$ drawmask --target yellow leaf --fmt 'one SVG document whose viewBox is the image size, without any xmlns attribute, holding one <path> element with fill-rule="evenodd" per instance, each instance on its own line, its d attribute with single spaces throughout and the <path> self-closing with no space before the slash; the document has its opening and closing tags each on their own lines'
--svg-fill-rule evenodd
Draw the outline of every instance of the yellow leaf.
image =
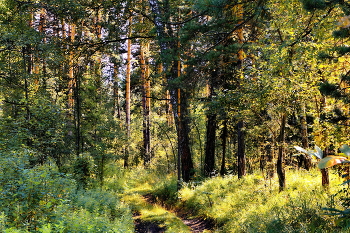
<svg viewBox="0 0 350 233">
<path fill-rule="evenodd" d="M 328 156 L 324 158 L 318 163 L 318 168 L 322 169 L 334 166 L 335 165 L 340 164 L 344 161 L 348 159 L 347 158 L 342 156 Z"/>
</svg>

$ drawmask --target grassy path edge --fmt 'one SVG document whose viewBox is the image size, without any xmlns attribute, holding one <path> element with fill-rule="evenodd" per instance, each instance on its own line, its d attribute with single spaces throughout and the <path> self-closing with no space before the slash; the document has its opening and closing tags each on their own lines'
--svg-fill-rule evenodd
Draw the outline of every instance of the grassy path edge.
<svg viewBox="0 0 350 233">
<path fill-rule="evenodd" d="M 189 226 L 188 226 L 174 213 L 157 204 L 152 204 L 147 201 L 145 197 L 136 190 L 130 190 L 122 195 L 122 201 L 128 204 L 131 208 L 134 214 L 134 221 L 137 222 L 149 223 L 151 228 L 156 228 L 154 224 L 155 224 L 161 229 L 165 230 L 159 232 L 174 233 L 179 233 L 179 232 L 183 233 L 192 232 Z M 134 231 L 137 232 L 137 229 Z"/>
</svg>

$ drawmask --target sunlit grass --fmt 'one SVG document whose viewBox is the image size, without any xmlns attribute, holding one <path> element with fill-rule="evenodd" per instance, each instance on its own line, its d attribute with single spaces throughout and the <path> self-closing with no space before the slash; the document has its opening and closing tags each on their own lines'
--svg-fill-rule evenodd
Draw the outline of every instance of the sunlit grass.
<svg viewBox="0 0 350 233">
<path fill-rule="evenodd" d="M 185 233 L 190 231 L 189 227 L 184 224 L 181 219 L 180 219 L 173 213 L 158 205 L 153 205 L 149 203 L 144 199 L 142 195 L 135 193 L 125 193 L 122 198 L 123 202 L 127 203 L 134 211 L 140 213 L 139 218 L 144 221 L 157 223 L 160 227 L 165 227 L 167 233 L 176 233 L 181 232 Z"/>
<path fill-rule="evenodd" d="M 325 232 L 330 231 L 334 227 L 334 223 L 333 219 L 325 215 L 321 208 L 326 206 L 330 198 L 330 194 L 335 192 L 339 187 L 339 178 L 331 174 L 331 183 L 329 191 L 324 190 L 321 186 L 321 178 L 320 171 L 287 171 L 287 187 L 285 191 L 279 193 L 277 176 L 270 180 L 265 180 L 262 175 L 258 174 L 248 175 L 240 180 L 235 176 L 218 177 L 209 179 L 198 186 L 188 185 L 181 190 L 179 194 L 182 202 L 182 205 L 189 209 L 194 209 L 201 215 L 215 219 L 220 227 L 219 232 Z"/>
<path fill-rule="evenodd" d="M 124 191 L 124 200 L 131 208 L 140 212 L 143 220 L 156 222 L 167 227 L 167 232 L 188 232 L 187 225 L 182 230 L 177 227 L 183 223 L 174 214 L 157 205 L 151 205 L 144 200 L 141 195 L 152 193 L 159 203 L 168 204 L 186 211 L 194 216 L 199 216 L 212 219 L 218 224 L 215 232 L 335 232 L 342 232 L 342 229 L 336 227 L 336 218 L 325 215 L 324 207 L 328 207 L 331 200 L 331 196 L 341 188 L 342 179 L 330 170 L 330 189 L 324 189 L 321 185 L 321 173 L 317 168 L 311 171 L 299 170 L 286 170 L 286 188 L 283 192 L 279 192 L 277 174 L 271 179 L 265 179 L 262 173 L 249 174 L 240 179 L 232 175 L 211 178 L 200 182 L 185 183 L 181 190 L 177 193 L 175 176 L 160 174 L 150 170 L 146 171 L 140 169 L 130 172 L 125 180 L 127 187 Z"/>
</svg>

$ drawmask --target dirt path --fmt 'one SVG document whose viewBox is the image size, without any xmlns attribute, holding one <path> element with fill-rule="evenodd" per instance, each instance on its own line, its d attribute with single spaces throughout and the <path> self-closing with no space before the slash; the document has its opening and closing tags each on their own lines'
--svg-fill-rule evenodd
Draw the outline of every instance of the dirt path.
<svg viewBox="0 0 350 233">
<path fill-rule="evenodd" d="M 189 227 L 189 231 L 188 232 L 198 233 L 205 232 L 203 231 L 209 232 L 213 229 L 214 225 L 212 221 L 206 220 L 202 218 L 194 218 L 185 213 L 178 211 L 174 213 L 177 218 L 181 219 L 181 220 L 185 225 Z M 134 214 L 135 232 L 138 233 L 161 233 L 166 231 L 167 227 L 166 225 L 162 224 L 161 225 L 154 221 L 146 221 L 141 218 L 141 214 L 139 212 L 135 212 Z M 151 195 L 144 195 L 143 197 L 146 202 L 152 205 L 156 205 L 156 203 L 154 199 Z"/>
<path fill-rule="evenodd" d="M 140 218 L 141 215 L 140 214 L 136 212 L 133 216 L 135 227 L 135 233 L 161 233 L 165 232 L 166 228 L 164 227 L 159 226 L 157 223 L 148 221 L 145 221 Z"/>
<path fill-rule="evenodd" d="M 212 221 L 208 221 L 204 219 L 200 218 L 181 218 L 185 225 L 189 226 L 191 228 L 191 232 L 196 233 L 200 233 L 205 231 L 206 230 L 210 231 L 211 230 L 213 229 L 214 225 Z"/>
</svg>

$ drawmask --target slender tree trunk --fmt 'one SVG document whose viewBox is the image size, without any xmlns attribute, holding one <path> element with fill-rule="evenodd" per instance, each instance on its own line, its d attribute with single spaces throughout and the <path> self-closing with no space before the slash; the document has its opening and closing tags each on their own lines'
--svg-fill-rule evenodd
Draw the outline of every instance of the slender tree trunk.
<svg viewBox="0 0 350 233">
<path fill-rule="evenodd" d="M 329 187 L 329 175 L 328 170 L 326 167 L 325 169 L 321 169 L 322 179 L 322 187 L 326 189 L 330 188 Z M 329 151 L 327 147 L 323 152 L 323 157 L 327 157 L 329 153 Z"/>
<path fill-rule="evenodd" d="M 227 120 L 225 119 L 223 124 L 223 128 L 221 137 L 222 143 L 222 159 L 221 164 L 220 175 L 222 175 L 222 176 L 226 174 L 226 170 L 225 166 L 226 160 L 226 151 L 227 137 L 228 133 L 227 126 Z"/>
<path fill-rule="evenodd" d="M 278 153 L 277 168 L 277 172 L 279 180 L 279 191 L 283 191 L 285 188 L 285 179 L 284 160 L 284 142 L 285 134 L 286 118 L 286 114 L 283 114 L 282 116 L 280 132 L 278 142 L 279 143 L 278 148 Z"/>
<path fill-rule="evenodd" d="M 307 123 L 306 115 L 305 106 L 302 107 L 302 112 L 300 121 L 301 125 L 302 146 L 304 148 L 308 148 L 309 146 L 308 140 Z M 302 160 L 304 165 L 304 167 L 306 170 L 310 170 L 311 166 L 311 158 L 308 156 L 303 154 L 302 156 Z"/>
<path fill-rule="evenodd" d="M 216 137 L 217 119 L 217 114 L 213 113 L 208 113 L 207 118 L 206 139 L 205 155 L 204 164 L 204 175 L 208 177 L 212 175 L 214 173 L 215 169 L 215 155 Z M 213 95 L 214 90 L 214 86 L 209 84 L 207 85 L 208 89 L 208 99 L 211 100 Z"/>
<path fill-rule="evenodd" d="M 329 187 L 329 177 L 328 170 L 326 167 L 325 169 L 321 169 L 322 179 L 322 187 L 324 187 L 326 189 L 330 188 Z"/>
<path fill-rule="evenodd" d="M 206 146 L 205 154 L 204 167 L 204 175 L 206 176 L 210 176 L 214 173 L 215 169 L 215 153 L 216 135 L 217 121 L 216 119 L 217 115 L 215 114 L 208 114 L 207 117 L 207 125 Z"/>
<path fill-rule="evenodd" d="M 245 146 L 245 141 L 243 127 L 244 129 L 244 121 L 240 120 L 237 125 L 238 143 L 237 154 L 238 162 L 237 160 L 238 170 L 238 178 L 245 176 L 246 172 L 246 167 Z M 243 22 L 243 14 L 244 10 L 242 4 L 237 4 L 235 8 L 236 12 L 235 14 L 239 20 L 238 22 L 239 24 Z M 242 66 L 243 68 L 244 53 L 242 47 L 238 52 L 239 68 L 240 72 L 243 73 L 243 72 Z M 243 27 L 241 27 L 237 29 L 238 43 L 243 45 L 244 41 Z"/>
<path fill-rule="evenodd" d="M 143 143 L 144 161 L 144 165 L 147 166 L 151 160 L 151 146 L 150 125 L 150 89 L 149 70 L 148 63 L 146 55 L 148 51 L 149 43 L 148 43 L 144 45 L 141 45 L 141 57 L 140 61 L 141 67 L 141 74 L 143 82 L 143 94 L 142 98 L 143 116 Z"/>
<path fill-rule="evenodd" d="M 237 123 L 237 156 L 238 174 L 238 178 L 241 178 L 246 175 L 246 166 L 245 147 L 245 141 L 244 122 L 245 121 L 241 120 Z"/>
<path fill-rule="evenodd" d="M 130 89 L 131 75 L 131 41 L 129 38 L 127 41 L 127 61 L 126 65 L 125 90 L 125 101 L 126 121 L 126 125 L 127 143 L 125 151 L 124 163 L 124 167 L 128 167 L 129 163 L 128 158 L 129 160 L 129 146 L 130 134 L 131 114 L 130 110 L 131 100 L 131 93 Z M 132 20 L 130 17 L 129 22 L 129 37 L 131 34 L 131 28 Z"/>
<path fill-rule="evenodd" d="M 29 80 L 28 80 L 31 74 L 32 70 L 32 61 L 31 57 L 32 57 L 31 53 L 31 49 L 30 46 L 26 46 L 22 48 L 23 63 L 24 73 L 25 73 L 24 78 L 24 93 L 25 101 L 26 117 L 26 121 L 29 122 L 31 118 L 31 116 L 29 106 Z"/>
<path fill-rule="evenodd" d="M 178 106 L 178 157 L 181 158 L 180 164 L 178 166 L 181 170 L 182 179 L 186 182 L 190 180 L 194 173 L 194 169 L 189 143 L 189 125 L 187 113 L 187 99 L 185 96 L 186 94 L 180 89 L 178 89 L 178 100 L 177 98 Z M 182 106 L 186 106 L 185 108 Z"/>
<path fill-rule="evenodd" d="M 40 61 L 39 54 L 36 52 L 33 57 L 33 67 L 34 81 L 33 79 L 34 88 L 33 88 L 36 93 L 39 90 L 40 86 L 40 80 L 39 76 L 40 72 Z M 43 33 L 44 29 L 45 18 L 46 12 L 45 14 L 45 9 L 41 9 L 39 16 L 38 28 L 38 32 Z"/>
<path fill-rule="evenodd" d="M 74 52 L 72 51 L 70 51 L 69 58 L 69 71 L 68 78 L 69 76 L 68 87 L 68 109 L 70 110 L 71 114 L 72 115 L 73 115 L 72 113 L 74 110 L 74 91 L 75 85 L 74 66 Z M 75 40 L 75 33 L 76 33 L 75 29 L 75 25 L 71 25 L 70 28 L 69 35 L 71 43 L 73 43 Z"/>
<path fill-rule="evenodd" d="M 121 119 L 120 100 L 119 99 L 119 84 L 117 80 L 117 78 L 116 67 L 114 73 L 113 90 L 113 113 L 112 111 L 113 116 L 115 116 L 119 119 Z"/>
</svg>

